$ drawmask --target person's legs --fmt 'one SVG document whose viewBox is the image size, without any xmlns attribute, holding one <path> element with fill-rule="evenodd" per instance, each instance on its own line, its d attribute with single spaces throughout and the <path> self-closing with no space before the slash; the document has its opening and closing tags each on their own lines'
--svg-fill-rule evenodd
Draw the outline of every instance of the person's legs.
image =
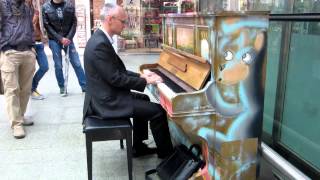
<svg viewBox="0 0 320 180">
<path fill-rule="evenodd" d="M 32 78 L 34 72 L 35 56 L 32 51 L 22 51 L 9 50 L 4 53 L 2 52 L 0 57 L 1 65 L 1 71 L 2 79 L 4 87 L 5 104 L 9 119 L 11 123 L 11 127 L 13 128 L 13 133 L 14 137 L 19 138 L 24 138 L 25 134 L 23 127 L 23 115 L 26 109 L 30 93 Z M 23 81 L 26 81 L 21 84 L 19 84 Z"/>
<path fill-rule="evenodd" d="M 74 70 L 78 79 L 79 84 L 84 92 L 86 89 L 86 83 L 85 74 L 80 62 L 80 59 L 77 51 L 75 47 L 73 42 L 68 46 L 69 48 L 69 53 L 70 63 L 71 63 Z M 68 48 L 65 48 L 65 53 L 67 49 Z"/>
<path fill-rule="evenodd" d="M 31 88 L 32 94 L 32 98 L 37 99 L 44 99 L 44 97 L 38 92 L 37 91 L 38 84 L 39 82 L 47 71 L 48 71 L 49 67 L 48 66 L 48 62 L 47 57 L 44 50 L 44 46 L 42 42 L 41 44 L 36 44 L 35 46 L 37 62 L 39 66 L 39 68 L 35 74 L 33 78 L 32 85 L 32 90 Z"/>
<path fill-rule="evenodd" d="M 19 65 L 15 65 L 13 59 L 12 61 L 11 57 L 8 53 L 1 53 L 1 73 L 4 89 L 5 104 L 8 115 L 11 125 L 12 129 L 15 126 L 22 126 L 22 122 L 23 122 L 21 115 L 20 102 L 19 93 L 20 95 L 20 88 L 18 82 L 18 73 Z"/>
<path fill-rule="evenodd" d="M 148 121 L 150 121 L 150 126 L 157 148 L 158 156 L 162 158 L 170 154 L 173 150 L 170 134 L 167 121 L 166 113 L 159 104 L 153 103 L 149 101 L 144 99 L 135 98 L 133 99 L 134 113 L 133 115 L 135 123 L 133 124 L 138 123 L 139 125 L 138 127 L 134 127 L 133 138 L 134 136 L 133 143 L 137 144 L 144 140 L 147 130 L 143 124 L 147 124 Z M 144 127 L 143 129 L 139 129 L 139 127 Z"/>
<path fill-rule="evenodd" d="M 133 120 L 133 145 L 142 143 L 143 140 L 147 140 L 148 138 L 148 121 L 139 120 L 139 119 L 134 117 Z M 146 101 L 150 101 L 149 97 L 147 95 L 140 93 L 136 93 L 132 92 L 132 95 L 134 99 L 138 99 Z"/>
<path fill-rule="evenodd" d="M 150 128 L 152 132 L 155 142 L 157 146 L 158 151 L 157 152 L 159 157 L 162 158 L 163 158 L 169 155 L 173 152 L 173 146 L 171 140 L 166 113 L 159 104 L 157 104 L 159 109 L 159 111 L 163 111 L 157 115 L 154 116 L 150 121 Z"/>
<path fill-rule="evenodd" d="M 64 79 L 62 67 L 62 56 L 61 52 L 62 48 L 62 45 L 58 44 L 57 42 L 53 40 L 49 40 L 49 46 L 52 52 L 54 64 L 55 69 L 55 73 L 58 84 L 58 85 L 60 88 L 60 89 L 64 88 Z"/>
<path fill-rule="evenodd" d="M 34 52 L 30 50 L 31 51 L 26 51 L 24 52 L 25 54 L 23 61 L 21 63 L 19 71 L 19 75 L 20 95 L 20 100 L 21 116 L 23 117 L 26 111 L 27 106 L 31 92 L 30 91 L 32 84 L 33 75 L 35 70 L 35 66 L 36 56 Z"/>
</svg>

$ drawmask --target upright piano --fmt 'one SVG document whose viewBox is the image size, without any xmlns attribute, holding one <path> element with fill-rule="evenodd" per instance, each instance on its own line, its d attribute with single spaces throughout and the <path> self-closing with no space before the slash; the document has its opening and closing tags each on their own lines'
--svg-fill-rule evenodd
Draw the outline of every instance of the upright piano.
<svg viewBox="0 0 320 180">
<path fill-rule="evenodd" d="M 258 170 L 258 150 L 262 129 L 266 56 L 268 20 L 268 12 L 250 12 L 222 12 L 204 15 L 196 14 L 173 14 L 163 15 L 163 32 L 164 40 L 163 49 L 157 64 L 144 64 L 139 67 L 141 72 L 155 72 L 163 78 L 164 82 L 156 85 L 147 85 L 150 92 L 160 103 L 167 112 L 169 121 L 170 132 L 174 143 L 182 143 L 188 145 L 195 143 L 201 144 L 203 157 L 206 162 L 206 166 L 193 176 L 202 179 L 256 179 Z"/>
</svg>

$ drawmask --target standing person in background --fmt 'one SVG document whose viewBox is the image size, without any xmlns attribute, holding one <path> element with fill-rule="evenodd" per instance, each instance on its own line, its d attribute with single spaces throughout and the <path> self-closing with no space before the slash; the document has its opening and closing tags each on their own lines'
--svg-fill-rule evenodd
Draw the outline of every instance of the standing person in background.
<svg viewBox="0 0 320 180">
<path fill-rule="evenodd" d="M 0 6 L 1 12 L 0 16 L 2 20 L 0 25 L 1 29 L 0 34 L 0 65 L 2 80 L 4 88 L 5 105 L 13 132 L 13 136 L 18 139 L 26 137 L 25 136 L 24 126 L 33 125 L 33 122 L 27 122 L 24 118 L 24 116 L 30 95 L 33 74 L 35 70 L 35 65 L 36 57 L 35 52 L 32 48 L 34 43 L 33 34 L 33 26 L 32 22 L 33 12 L 31 4 L 25 2 L 25 0 L 0 0 Z"/>
<path fill-rule="evenodd" d="M 49 70 L 47 57 L 44 50 L 44 42 L 46 42 L 47 41 L 45 35 L 44 37 L 44 32 L 42 19 L 41 12 L 41 6 L 44 2 L 44 0 L 32 0 L 32 4 L 34 9 L 33 23 L 35 38 L 35 43 L 36 57 L 39 68 L 33 77 L 31 93 L 31 98 L 37 100 L 42 100 L 46 98 L 38 92 L 37 88 L 39 83 L 39 82 L 48 70 L 48 68 Z"/>
<path fill-rule="evenodd" d="M 83 93 L 86 89 L 86 81 L 84 71 L 81 65 L 80 61 L 79 56 L 72 40 L 74 36 L 76 31 L 77 21 L 75 13 L 75 9 L 72 4 L 67 1 L 61 0 L 50 0 L 43 5 L 42 9 L 42 13 L 44 26 L 48 34 L 49 42 L 49 46 L 52 52 L 54 62 L 55 66 L 55 71 L 56 77 L 60 91 L 61 96 L 67 96 L 64 85 L 65 80 L 63 75 L 62 66 L 62 58 L 61 49 L 67 54 L 67 50 L 69 47 L 69 53 L 70 61 L 74 69 Z"/>
</svg>

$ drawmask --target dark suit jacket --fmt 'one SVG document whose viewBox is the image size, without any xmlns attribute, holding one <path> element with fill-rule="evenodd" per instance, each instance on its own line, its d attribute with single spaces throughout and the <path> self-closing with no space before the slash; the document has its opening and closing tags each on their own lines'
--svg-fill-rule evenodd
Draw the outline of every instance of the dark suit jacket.
<svg viewBox="0 0 320 180">
<path fill-rule="evenodd" d="M 131 90 L 143 91 L 146 85 L 146 80 L 139 77 L 139 74 L 126 70 L 125 66 L 120 58 L 113 49 L 112 45 L 104 32 L 98 29 L 91 37 L 87 43 L 84 54 L 84 66 L 86 74 L 87 84 L 87 89 L 84 102 L 84 117 L 90 115 L 94 115 L 105 119 L 112 118 L 132 117 L 133 110 Z"/>
</svg>

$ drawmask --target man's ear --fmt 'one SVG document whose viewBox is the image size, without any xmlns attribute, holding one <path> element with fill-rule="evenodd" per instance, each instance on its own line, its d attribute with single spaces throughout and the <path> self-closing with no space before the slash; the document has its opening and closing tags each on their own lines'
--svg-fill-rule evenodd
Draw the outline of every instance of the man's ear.
<svg viewBox="0 0 320 180">
<path fill-rule="evenodd" d="M 113 16 L 107 16 L 106 15 L 105 20 L 108 24 L 111 23 L 112 17 Z"/>
</svg>

